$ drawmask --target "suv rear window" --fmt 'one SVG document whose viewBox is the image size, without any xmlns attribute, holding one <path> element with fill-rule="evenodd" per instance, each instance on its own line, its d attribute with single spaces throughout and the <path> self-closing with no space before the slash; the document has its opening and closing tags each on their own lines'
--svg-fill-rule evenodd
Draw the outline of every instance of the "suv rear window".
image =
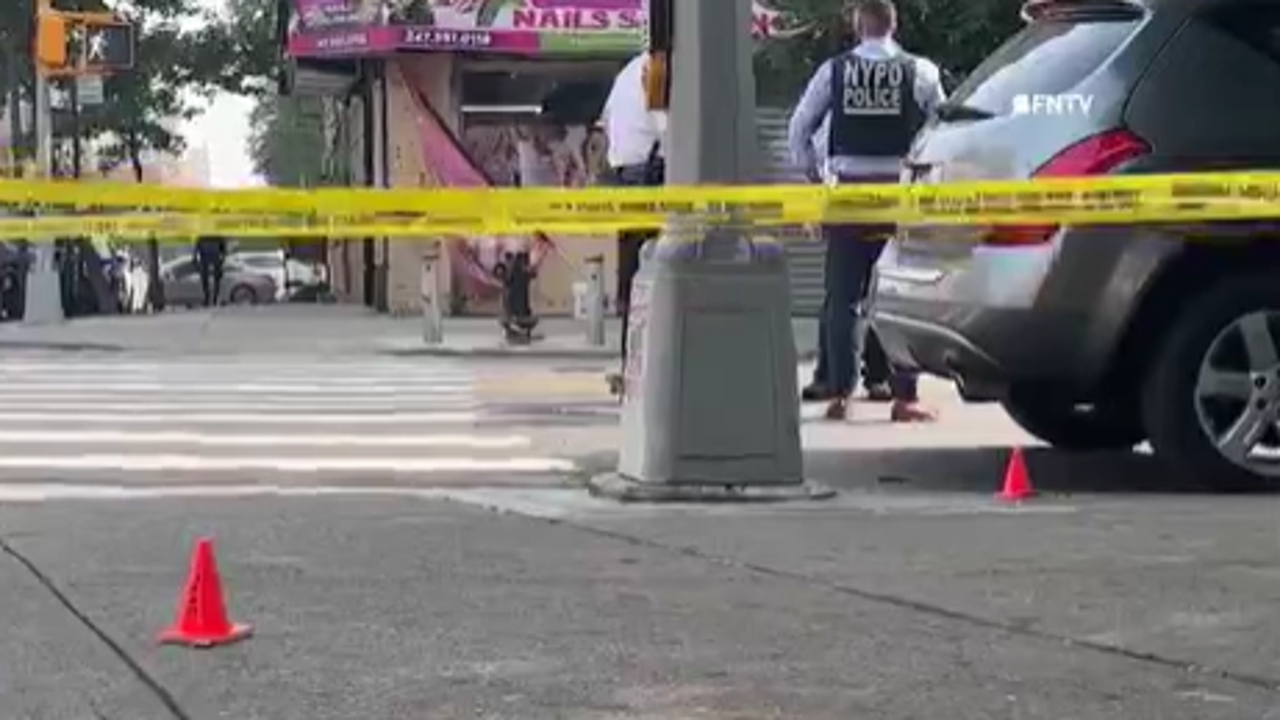
<svg viewBox="0 0 1280 720">
<path fill-rule="evenodd" d="M 1001 116 L 1011 113 L 1015 96 L 1027 94 L 1058 94 L 1068 92 L 1092 73 L 1135 32 L 1141 22 L 1140 18 L 1109 17 L 1079 18 L 1059 17 L 1034 21 L 1007 41 L 981 64 L 956 90 L 950 102 Z"/>
</svg>

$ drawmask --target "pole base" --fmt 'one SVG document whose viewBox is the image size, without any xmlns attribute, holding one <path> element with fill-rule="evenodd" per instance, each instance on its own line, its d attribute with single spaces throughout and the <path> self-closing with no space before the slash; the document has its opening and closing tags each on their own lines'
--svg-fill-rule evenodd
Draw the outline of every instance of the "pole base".
<svg viewBox="0 0 1280 720">
<path fill-rule="evenodd" d="M 625 503 L 774 503 L 827 500 L 836 496 L 836 490 L 823 485 L 809 482 L 772 485 L 718 485 L 667 483 L 646 483 L 630 479 L 615 473 L 607 473 L 592 478 L 588 483 L 588 489 L 592 496 L 610 499 Z"/>
<path fill-rule="evenodd" d="M 59 276 L 56 271 L 42 268 L 31 273 L 27 280 L 24 310 L 22 320 L 25 325 L 41 325 L 61 322 L 65 319 L 63 311 Z"/>
</svg>

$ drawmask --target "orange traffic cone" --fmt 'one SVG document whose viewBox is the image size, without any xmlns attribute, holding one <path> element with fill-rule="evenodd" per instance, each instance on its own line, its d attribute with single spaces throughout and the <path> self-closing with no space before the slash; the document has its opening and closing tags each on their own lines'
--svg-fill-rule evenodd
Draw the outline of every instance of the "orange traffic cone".
<svg viewBox="0 0 1280 720">
<path fill-rule="evenodd" d="M 201 538 L 197 542 L 192 556 L 190 570 L 180 598 L 177 618 L 174 624 L 160 634 L 158 639 L 161 644 L 176 644 L 199 648 L 206 648 L 234 642 L 252 635 L 252 629 L 249 625 L 233 624 L 228 618 L 219 574 L 214 556 L 213 541 L 208 538 Z"/>
<path fill-rule="evenodd" d="M 1031 481 L 1021 447 L 1015 447 L 1012 452 L 1006 468 L 1002 491 L 996 496 L 1001 500 L 1007 502 L 1020 502 L 1032 497 L 1036 494 Z"/>
</svg>

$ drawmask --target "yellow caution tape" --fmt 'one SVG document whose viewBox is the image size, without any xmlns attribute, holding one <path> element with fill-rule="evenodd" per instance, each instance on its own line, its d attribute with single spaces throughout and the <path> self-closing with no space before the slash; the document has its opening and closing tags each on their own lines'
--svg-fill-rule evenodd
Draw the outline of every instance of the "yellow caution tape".
<svg viewBox="0 0 1280 720">
<path fill-rule="evenodd" d="M 623 229 L 664 228 L 675 237 L 699 238 L 708 223 L 699 218 L 695 223 L 665 224 L 658 217 L 642 217 L 632 220 L 614 218 L 598 221 L 548 219 L 535 225 L 501 216 L 482 218 L 308 218 L 292 216 L 135 214 L 131 215 L 53 216 L 30 218 L 0 218 L 0 240 L 46 240 L 85 236 L 108 236 L 124 240 L 153 238 L 183 241 L 202 235 L 219 235 L 246 238 L 271 238 L 275 237 L 349 239 L 380 237 L 433 240 L 444 237 L 475 234 L 512 235 L 536 230 L 556 235 L 608 235 Z M 1055 212 L 1022 212 L 996 216 L 943 214 L 912 216 L 916 224 L 1083 224 L 1107 225 L 1139 223 L 1158 224 L 1261 219 L 1280 219 L 1280 203 L 1215 202 L 1157 208 L 1149 205 L 1138 214 L 1129 208 L 1080 208 Z M 789 223 L 734 221 L 747 229 L 764 232 Z M 894 220 L 858 213 L 842 221 L 890 223 Z"/>
<path fill-rule="evenodd" d="M 761 227 L 845 222 L 922 224 L 1143 223 L 1280 218 L 1280 172 L 972 182 L 937 185 L 847 185 L 834 188 L 810 185 L 661 187 L 650 188 L 411 190 L 332 189 L 299 190 L 267 189 L 218 191 L 107 183 L 0 181 L 0 205 L 27 216 L 0 218 L 0 239 L 59 237 L 96 234 L 123 237 L 214 234 L 260 237 L 287 235 L 307 237 L 433 236 L 480 233 L 509 234 L 539 231 L 567 234 L 595 234 L 667 225 L 673 218 L 686 217 L 702 223 L 732 223 Z"/>
</svg>

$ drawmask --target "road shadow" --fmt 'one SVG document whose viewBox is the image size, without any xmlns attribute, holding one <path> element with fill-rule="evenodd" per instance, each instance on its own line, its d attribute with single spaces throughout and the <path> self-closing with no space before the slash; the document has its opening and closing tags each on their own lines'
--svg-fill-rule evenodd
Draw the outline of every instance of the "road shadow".
<svg viewBox="0 0 1280 720">
<path fill-rule="evenodd" d="M 872 487 L 988 494 L 1000 489 L 1013 448 L 996 446 L 975 448 L 821 449 L 805 452 L 806 472 L 812 479 L 847 489 Z M 1075 493 L 1104 494 L 1188 494 L 1209 493 L 1205 488 L 1184 478 L 1150 455 L 1137 452 L 1109 452 L 1079 453 L 1040 447 L 1024 449 L 1024 458 L 1034 486 L 1039 492 L 1068 495 Z"/>
<path fill-rule="evenodd" d="M 814 449 L 805 451 L 805 470 L 807 478 L 843 490 L 890 492 L 947 492 L 988 496 L 1000 489 L 1011 452 L 1010 447 L 992 446 L 975 448 L 885 448 Z M 1041 493 L 1060 495 L 1085 494 L 1160 494 L 1213 495 L 1212 491 L 1183 478 L 1150 455 L 1136 452 L 1075 453 L 1041 447 L 1025 449 L 1024 456 L 1034 487 Z M 617 452 L 599 452 L 575 459 L 586 475 L 616 470 L 618 456 Z M 1272 495 L 1280 492 L 1275 491 L 1258 494 Z"/>
</svg>

